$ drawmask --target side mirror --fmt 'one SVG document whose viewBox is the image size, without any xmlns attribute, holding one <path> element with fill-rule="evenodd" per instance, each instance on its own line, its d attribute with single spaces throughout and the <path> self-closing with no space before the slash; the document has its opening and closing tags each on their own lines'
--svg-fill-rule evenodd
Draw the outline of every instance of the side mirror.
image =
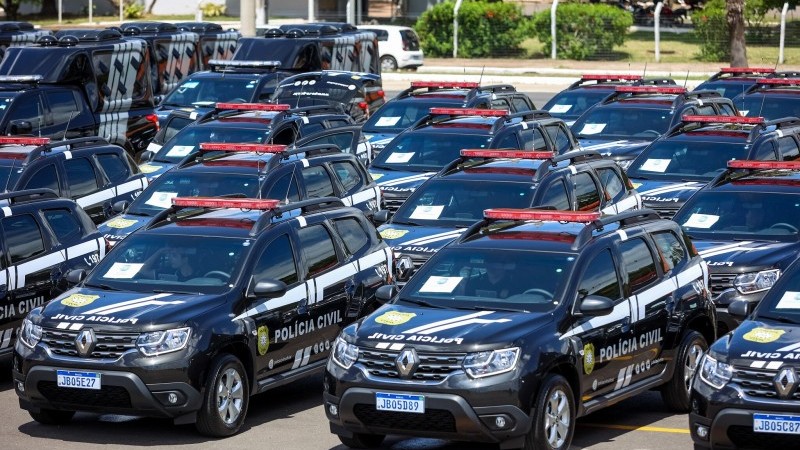
<svg viewBox="0 0 800 450">
<path fill-rule="evenodd" d="M 69 285 L 76 285 L 83 281 L 86 277 L 86 269 L 74 269 L 66 273 L 65 279 Z"/>
<path fill-rule="evenodd" d="M 739 320 L 743 320 L 752 313 L 757 303 L 749 301 L 741 300 L 736 300 L 728 305 L 728 313 L 733 317 Z"/>
<path fill-rule="evenodd" d="M 410 257 L 406 256 L 401 256 L 395 260 L 395 279 L 398 281 L 402 281 L 404 282 L 409 280 L 414 271 L 414 266 L 413 262 Z"/>
<path fill-rule="evenodd" d="M 115 214 L 119 214 L 125 211 L 129 205 L 129 202 L 125 200 L 115 202 L 112 206 L 112 210 Z"/>
<path fill-rule="evenodd" d="M 385 223 L 388 222 L 392 214 L 389 210 L 378 210 L 373 216 L 373 221 L 376 225 L 380 225 Z"/>
<path fill-rule="evenodd" d="M 8 129 L 9 134 L 14 135 L 27 135 L 32 134 L 33 130 L 33 125 L 31 121 L 25 120 L 11 120 Z"/>
<path fill-rule="evenodd" d="M 610 299 L 605 297 L 590 295 L 582 299 L 580 305 L 580 312 L 587 316 L 602 316 L 610 314 L 614 308 L 614 302 Z"/>
<path fill-rule="evenodd" d="M 380 303 L 384 304 L 393 298 L 397 294 L 397 290 L 394 284 L 389 285 L 385 285 L 381 286 L 376 290 L 375 295 L 376 300 Z"/>
<path fill-rule="evenodd" d="M 155 95 L 153 98 L 154 103 L 157 107 L 164 99 L 164 96 L 162 95 Z"/>
<path fill-rule="evenodd" d="M 277 280 L 265 280 L 257 283 L 252 291 L 257 298 L 275 298 L 283 296 L 286 292 L 286 284 Z"/>
<path fill-rule="evenodd" d="M 154 151 L 149 150 L 145 150 L 145 151 L 141 153 L 140 158 L 139 156 L 140 163 L 145 163 L 151 161 L 155 155 Z"/>
</svg>

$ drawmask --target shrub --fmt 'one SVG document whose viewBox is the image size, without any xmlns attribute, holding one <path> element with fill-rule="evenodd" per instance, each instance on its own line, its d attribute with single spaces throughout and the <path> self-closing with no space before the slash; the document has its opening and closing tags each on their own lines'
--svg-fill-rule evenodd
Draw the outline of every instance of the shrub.
<svg viewBox="0 0 800 450">
<path fill-rule="evenodd" d="M 728 26 L 726 20 L 726 12 L 724 0 L 712 0 L 707 2 L 702 10 L 697 11 L 692 14 L 692 22 L 694 25 L 694 33 L 700 44 L 700 52 L 697 56 L 699 60 L 717 62 L 730 60 L 730 47 Z"/>
<path fill-rule="evenodd" d="M 141 4 L 135 1 L 129 1 L 124 4 L 123 12 L 126 19 L 140 19 L 144 17 L 145 7 Z"/>
<path fill-rule="evenodd" d="M 604 52 L 610 52 L 615 45 L 623 45 L 629 28 L 633 23 L 632 13 L 613 6 L 604 4 L 566 3 L 558 6 L 556 14 L 556 43 L 557 53 L 559 57 L 582 60 Z M 530 25 L 535 35 L 543 45 L 543 50 L 546 54 L 550 54 L 552 45 L 550 11 L 546 10 L 538 13 L 533 17 Z"/>
<path fill-rule="evenodd" d="M 216 17 L 221 16 L 225 14 L 226 8 L 225 4 L 221 4 L 210 2 L 206 2 L 201 5 L 200 8 L 204 17 Z"/>
<path fill-rule="evenodd" d="M 491 2 L 483 0 L 467 0 L 460 6 L 459 17 L 458 56 L 468 58 L 488 57 L 518 53 L 520 44 L 525 36 L 523 29 L 524 16 L 520 7 L 513 3 Z M 421 45 L 426 54 L 435 57 L 452 57 L 453 49 L 453 14 L 454 2 L 448 1 L 436 5 L 424 12 L 414 27 L 420 38 Z"/>
</svg>

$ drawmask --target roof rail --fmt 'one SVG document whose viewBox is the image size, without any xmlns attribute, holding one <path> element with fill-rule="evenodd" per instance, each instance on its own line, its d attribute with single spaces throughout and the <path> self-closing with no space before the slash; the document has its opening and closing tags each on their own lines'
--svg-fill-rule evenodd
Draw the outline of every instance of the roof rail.
<svg viewBox="0 0 800 450">
<path fill-rule="evenodd" d="M 718 91 L 714 90 L 696 90 L 694 91 L 690 91 L 683 94 L 684 98 L 689 99 L 694 99 L 715 98 L 721 98 L 722 96 Z"/>
<path fill-rule="evenodd" d="M 279 217 L 288 212 L 299 209 L 301 214 L 311 212 L 338 208 L 346 206 L 340 197 L 320 197 L 288 203 L 277 207 L 270 210 L 261 215 L 252 228 L 250 232 L 251 236 L 255 235 L 264 230 L 271 222 L 273 218 Z"/>
<path fill-rule="evenodd" d="M 583 74 L 579 80 L 571 84 L 567 89 L 572 89 L 594 82 L 594 85 L 600 85 L 610 83 L 629 83 L 641 80 L 643 76 L 637 75 L 615 74 Z"/>
<path fill-rule="evenodd" d="M 42 200 L 53 199 L 57 199 L 61 198 L 56 192 L 50 189 L 41 188 L 37 189 L 23 190 L 0 194 L 0 201 L 7 201 L 8 206 L 18 204 L 29 203 Z"/>
<path fill-rule="evenodd" d="M 504 92 L 516 92 L 516 88 L 512 85 L 508 84 L 498 84 L 494 85 L 480 86 L 476 89 L 481 92 L 489 92 L 493 93 Z"/>
<path fill-rule="evenodd" d="M 503 119 L 507 120 L 515 118 L 522 118 L 525 120 L 536 120 L 549 119 L 553 117 L 549 111 L 545 110 L 529 110 L 527 111 L 522 111 L 506 115 Z"/>
<path fill-rule="evenodd" d="M 647 77 L 649 78 L 644 78 L 634 83 L 634 85 L 641 86 L 678 86 L 674 79 L 665 77 Z"/>
<path fill-rule="evenodd" d="M 542 162 L 536 170 L 534 177 L 534 181 L 538 182 L 542 179 L 557 166 L 557 164 L 564 161 L 568 161 L 570 165 L 590 161 L 603 160 L 601 153 L 595 150 L 583 150 L 579 151 L 573 151 L 558 155 Z"/>
<path fill-rule="evenodd" d="M 764 127 L 774 126 L 778 129 L 782 129 L 791 127 L 800 126 L 800 118 L 792 116 L 770 120 L 763 123 Z"/>
<path fill-rule="evenodd" d="M 629 226 L 656 220 L 661 220 L 661 217 L 653 210 L 645 208 L 642 209 L 625 211 L 619 214 L 604 216 L 588 225 L 582 229 L 576 238 L 572 246 L 572 250 L 577 250 L 590 240 L 595 231 L 600 231 L 606 226 L 610 224 L 617 224 L 621 227 Z"/>
<path fill-rule="evenodd" d="M 775 73 L 775 69 L 771 67 L 727 67 L 725 68 L 721 68 L 720 71 L 710 77 L 708 81 L 714 81 L 725 78 L 735 78 L 753 76 L 761 76 L 765 74 L 770 74 Z"/>
</svg>

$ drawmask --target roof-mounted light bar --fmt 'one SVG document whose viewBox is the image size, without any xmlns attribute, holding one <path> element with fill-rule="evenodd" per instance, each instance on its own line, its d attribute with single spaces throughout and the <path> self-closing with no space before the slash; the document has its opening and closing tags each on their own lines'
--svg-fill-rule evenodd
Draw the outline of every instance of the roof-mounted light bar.
<svg viewBox="0 0 800 450">
<path fill-rule="evenodd" d="M 214 197 L 174 197 L 171 202 L 175 206 L 186 207 L 209 208 L 225 208 L 238 209 L 261 210 L 269 210 L 277 207 L 281 204 L 279 200 L 267 199 L 254 199 L 236 198 Z"/>
<path fill-rule="evenodd" d="M 286 145 L 261 144 L 239 143 L 201 143 L 199 147 L 201 152 L 202 151 L 246 152 L 265 153 L 279 153 L 283 152 L 287 149 Z"/>
<path fill-rule="evenodd" d="M 773 161 L 751 160 L 729 160 L 726 167 L 733 169 L 777 169 L 800 170 L 800 161 Z"/>
<path fill-rule="evenodd" d="M 36 83 L 44 79 L 41 75 L 4 75 L 0 77 L 0 82 L 15 83 Z"/>
<path fill-rule="evenodd" d="M 501 150 L 468 149 L 462 149 L 460 153 L 462 157 L 477 158 L 497 158 L 520 159 L 547 159 L 552 158 L 555 156 L 554 152 L 538 151 Z"/>
<path fill-rule="evenodd" d="M 464 116 L 498 117 L 508 116 L 509 112 L 507 109 L 490 109 L 468 108 L 435 108 L 430 108 L 430 114 L 437 115 Z"/>
<path fill-rule="evenodd" d="M 212 59 L 208 61 L 208 65 L 213 66 L 240 68 L 266 68 L 281 67 L 281 61 L 267 61 L 245 60 L 228 60 Z"/>
<path fill-rule="evenodd" d="M 634 81 L 643 79 L 641 75 L 635 75 L 613 74 L 584 74 L 581 76 L 581 80 L 589 81 L 590 80 L 597 80 L 620 81 Z"/>
<path fill-rule="evenodd" d="M 625 93 L 642 93 L 665 94 L 682 94 L 686 92 L 686 88 L 682 87 L 647 86 L 617 86 L 615 89 L 616 92 Z"/>
<path fill-rule="evenodd" d="M 23 145 L 37 145 L 35 146 L 44 145 L 50 143 L 50 138 L 44 137 L 23 137 L 1 136 L 0 139 L 0 144 Z"/>
<path fill-rule="evenodd" d="M 439 81 L 414 81 L 410 83 L 411 88 L 463 88 L 470 89 L 479 87 L 481 85 L 477 82 L 461 82 Z"/>
<path fill-rule="evenodd" d="M 292 107 L 287 104 L 276 104 L 254 103 L 239 103 L 219 102 L 215 104 L 216 109 L 225 110 L 263 111 L 284 111 L 288 110 Z"/>
<path fill-rule="evenodd" d="M 761 78 L 756 80 L 756 84 L 773 85 L 786 85 L 793 86 L 800 85 L 800 78 Z"/>
<path fill-rule="evenodd" d="M 529 220 L 552 221 L 564 222 L 587 223 L 601 218 L 600 212 L 567 211 L 555 210 L 519 209 L 510 208 L 484 209 L 484 218 L 498 220 Z"/>
<path fill-rule="evenodd" d="M 721 123 L 744 124 L 761 124 L 765 123 L 765 117 L 725 116 L 714 116 L 692 115 L 685 115 L 680 119 L 685 123 Z"/>
<path fill-rule="evenodd" d="M 720 69 L 720 73 L 739 74 L 767 74 L 776 72 L 774 68 L 766 67 L 726 67 Z"/>
</svg>

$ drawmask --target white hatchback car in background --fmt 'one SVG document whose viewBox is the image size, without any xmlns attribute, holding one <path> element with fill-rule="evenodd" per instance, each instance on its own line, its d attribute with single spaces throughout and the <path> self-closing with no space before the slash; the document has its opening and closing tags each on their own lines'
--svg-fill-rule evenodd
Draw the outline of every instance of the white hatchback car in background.
<svg viewBox="0 0 800 450">
<path fill-rule="evenodd" d="M 385 25 L 368 25 L 357 27 L 361 30 L 376 32 L 379 43 L 379 47 L 381 66 L 382 71 L 393 71 L 404 68 L 415 69 L 423 64 L 423 52 L 420 47 L 418 36 L 413 29 L 405 26 Z"/>
</svg>

